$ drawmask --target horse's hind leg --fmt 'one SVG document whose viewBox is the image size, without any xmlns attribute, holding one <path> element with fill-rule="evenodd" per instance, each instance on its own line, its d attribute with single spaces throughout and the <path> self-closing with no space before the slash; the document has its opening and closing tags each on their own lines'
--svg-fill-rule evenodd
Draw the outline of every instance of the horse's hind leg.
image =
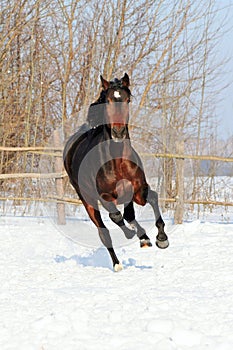
<svg viewBox="0 0 233 350">
<path fill-rule="evenodd" d="M 123 268 L 118 259 L 116 255 L 112 245 L 112 241 L 110 236 L 109 231 L 106 227 L 103 222 L 99 211 L 89 204 L 83 201 L 83 203 L 90 218 L 96 226 L 97 226 L 99 235 L 102 242 L 107 249 L 111 257 L 113 264 L 114 271 L 118 272 L 119 271 Z"/>
<path fill-rule="evenodd" d="M 135 232 L 136 230 L 137 235 L 140 240 L 140 246 L 143 247 L 148 247 L 152 246 L 152 245 L 149 238 L 146 234 L 146 232 L 144 228 L 136 221 L 135 217 L 135 213 L 133 203 L 132 201 L 126 204 L 125 203 L 124 212 L 124 216 L 123 214 L 124 219 L 128 222 L 133 229 Z"/>
<path fill-rule="evenodd" d="M 168 247 L 169 245 L 168 238 L 165 232 L 164 233 L 164 228 L 165 224 L 161 216 L 158 204 L 158 197 L 157 193 L 149 188 L 148 191 L 147 201 L 152 207 L 155 215 L 156 221 L 156 226 L 158 229 L 158 234 L 156 237 L 156 244 L 159 248 L 163 249 Z"/>
</svg>

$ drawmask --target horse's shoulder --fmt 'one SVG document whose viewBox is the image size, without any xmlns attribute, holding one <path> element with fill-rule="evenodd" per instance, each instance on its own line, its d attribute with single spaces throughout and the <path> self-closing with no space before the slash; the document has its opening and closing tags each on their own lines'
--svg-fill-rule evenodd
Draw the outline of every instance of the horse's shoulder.
<svg viewBox="0 0 233 350">
<path fill-rule="evenodd" d="M 63 156 L 65 158 L 67 154 L 71 152 L 72 149 L 76 148 L 79 143 L 86 138 L 88 133 L 90 130 L 89 126 L 85 123 L 72 135 L 70 136 L 65 145 Z"/>
</svg>

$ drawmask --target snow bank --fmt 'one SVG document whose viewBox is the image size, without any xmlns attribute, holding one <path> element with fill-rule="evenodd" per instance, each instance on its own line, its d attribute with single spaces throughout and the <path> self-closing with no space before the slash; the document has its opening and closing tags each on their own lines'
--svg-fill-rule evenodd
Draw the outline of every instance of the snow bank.
<svg viewBox="0 0 233 350">
<path fill-rule="evenodd" d="M 1 282 L 0 295 L 0 349 L 5 350 L 72 350 L 77 349 L 98 350 L 142 350 L 181 350 L 194 349 L 227 350 L 233 347 L 233 224 L 202 223 L 198 221 L 177 226 L 167 222 L 167 230 L 170 240 L 170 247 L 166 250 L 159 250 L 154 246 L 150 249 L 140 250 L 138 241 L 117 249 L 117 254 L 123 263 L 124 269 L 121 273 L 113 273 L 110 259 L 104 248 L 89 248 L 78 245 L 58 233 L 48 220 L 44 219 L 2 217 L 0 223 L 1 262 L 0 267 Z M 154 243 L 156 230 L 149 234 Z"/>
</svg>

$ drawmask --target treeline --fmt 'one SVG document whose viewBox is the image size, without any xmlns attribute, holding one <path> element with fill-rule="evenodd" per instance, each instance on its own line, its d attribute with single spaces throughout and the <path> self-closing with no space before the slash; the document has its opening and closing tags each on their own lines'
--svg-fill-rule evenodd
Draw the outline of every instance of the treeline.
<svg viewBox="0 0 233 350">
<path fill-rule="evenodd" d="M 138 136 L 145 142 L 151 134 L 149 144 L 163 152 L 174 151 L 177 144 L 184 141 L 186 152 L 200 154 L 214 135 L 215 126 L 213 118 L 215 95 L 215 82 L 221 63 L 214 61 L 216 47 L 224 26 L 223 10 L 217 8 L 217 0 L 179 0 L 175 1 L 161 0 L 124 0 L 120 1 L 110 0 L 0 0 L 0 96 L 1 100 L 0 127 L 0 144 L 4 146 L 44 146 L 54 129 L 63 126 L 68 120 L 78 118 L 80 110 L 92 102 L 98 96 L 100 89 L 99 74 L 108 79 L 121 76 L 125 71 L 130 75 L 133 97 L 132 104 L 134 108 L 131 121 L 134 126 L 139 126 Z M 38 157 L 26 154 L 22 156 L 16 153 L 1 152 L 0 169 L 1 173 L 28 171 L 38 166 Z M 165 187 L 173 186 L 172 179 L 175 169 L 174 160 L 163 160 L 163 170 Z M 194 166 L 193 171 L 194 179 L 198 174 L 199 166 Z"/>
</svg>

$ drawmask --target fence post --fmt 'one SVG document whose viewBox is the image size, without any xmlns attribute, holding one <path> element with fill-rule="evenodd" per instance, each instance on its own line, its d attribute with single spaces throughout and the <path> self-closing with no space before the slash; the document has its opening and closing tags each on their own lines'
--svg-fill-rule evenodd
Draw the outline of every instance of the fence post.
<svg viewBox="0 0 233 350">
<path fill-rule="evenodd" d="M 66 224 L 65 211 L 65 204 L 63 203 L 57 203 L 57 221 L 58 225 L 64 225 Z M 55 178 L 55 186 L 58 198 L 62 198 L 64 194 L 64 191 L 63 178 Z M 63 162 L 61 157 L 59 156 L 55 156 L 55 172 L 60 173 L 62 172 L 63 168 Z M 54 133 L 54 146 L 56 147 L 60 147 L 62 143 L 60 135 L 59 130 L 55 130 Z"/>
<path fill-rule="evenodd" d="M 177 224 L 182 224 L 183 220 L 184 206 L 184 159 L 180 158 L 176 160 L 176 187 L 177 191 L 176 200 L 176 206 L 174 216 L 174 223 Z M 180 155 L 184 154 L 184 142 L 183 140 L 181 141 L 177 141 L 176 146 L 176 153 Z"/>
</svg>

